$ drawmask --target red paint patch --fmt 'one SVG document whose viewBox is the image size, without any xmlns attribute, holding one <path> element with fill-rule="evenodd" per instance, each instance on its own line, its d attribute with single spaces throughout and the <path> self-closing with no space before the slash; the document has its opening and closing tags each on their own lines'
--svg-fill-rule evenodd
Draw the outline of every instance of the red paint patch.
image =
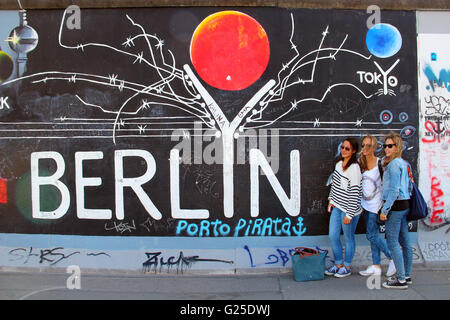
<svg viewBox="0 0 450 320">
<path fill-rule="evenodd" d="M 7 179 L 0 178 L 0 203 L 6 203 L 8 202 L 7 197 Z"/>
<path fill-rule="evenodd" d="M 432 210 L 433 208 L 431 219 L 431 223 L 442 223 L 443 221 L 441 217 L 444 213 L 444 209 L 445 203 L 443 202 L 441 197 L 445 195 L 440 187 L 440 181 L 437 177 L 432 177 L 431 186 L 431 194 L 430 194 L 432 202 Z"/>
<path fill-rule="evenodd" d="M 245 89 L 259 79 L 267 67 L 270 55 L 270 49 L 267 34 L 260 24 L 253 18 L 240 12 L 232 11 L 223 11 L 211 15 L 202 21 L 195 31 L 192 37 L 190 51 L 192 63 L 199 76 L 210 85 L 219 89 L 232 91 Z"/>
</svg>

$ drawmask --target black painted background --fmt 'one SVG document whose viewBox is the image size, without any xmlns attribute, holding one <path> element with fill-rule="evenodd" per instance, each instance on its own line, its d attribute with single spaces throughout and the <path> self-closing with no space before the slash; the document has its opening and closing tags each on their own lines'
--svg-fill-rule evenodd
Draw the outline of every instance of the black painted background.
<svg viewBox="0 0 450 320">
<path fill-rule="evenodd" d="M 105 229 L 105 223 L 111 225 L 112 221 L 79 220 L 76 216 L 74 153 L 78 151 L 104 151 L 103 161 L 91 161 L 85 168 L 85 176 L 98 176 L 103 178 L 102 187 L 86 189 L 86 208 L 108 208 L 114 211 L 114 151 L 122 149 L 146 149 L 156 158 L 157 170 L 153 179 L 143 187 L 164 216 L 159 225 L 168 226 L 148 232 L 144 227 L 121 235 L 160 236 L 174 236 L 176 223 L 170 215 L 169 152 L 178 143 L 166 138 L 120 138 L 115 146 L 109 139 L 0 139 L 0 175 L 8 180 L 8 204 L 0 204 L 0 232 L 21 233 L 96 235 L 120 235 Z M 322 121 L 353 122 L 360 118 L 365 122 L 379 122 L 379 113 L 385 109 L 391 110 L 397 123 L 399 113 L 405 111 L 410 116 L 405 124 L 417 128 L 418 120 L 415 15 L 411 12 L 390 12 L 382 12 L 381 21 L 395 25 L 402 35 L 403 43 L 401 50 L 393 57 L 385 59 L 374 58 L 368 61 L 343 53 L 338 54 L 336 61 L 325 60 L 318 65 L 314 83 L 288 89 L 282 101 L 271 105 L 271 112 L 288 108 L 293 100 L 308 97 L 321 97 L 329 84 L 340 82 L 352 82 L 366 93 L 372 93 L 381 86 L 360 84 L 356 70 L 377 71 L 372 60 L 377 61 L 386 71 L 398 57 L 401 61 L 392 73 L 399 81 L 395 96 L 380 96 L 367 100 L 352 88 L 344 87 L 334 90 L 322 104 L 307 102 L 282 120 L 314 121 L 317 117 Z M 282 65 L 291 59 L 294 53 L 290 48 L 289 39 L 291 28 L 290 12 L 294 14 L 295 34 L 293 40 L 302 54 L 318 48 L 322 31 L 329 25 L 329 34 L 324 43 L 324 47 L 338 47 L 347 33 L 349 35 L 344 47 L 369 56 L 365 43 L 367 13 L 360 11 L 326 10 L 291 10 L 267 8 L 233 8 L 256 18 L 268 34 L 271 51 L 269 65 L 261 78 L 247 89 L 237 92 L 220 91 L 202 83 L 231 120 L 253 94 L 270 79 L 275 78 Z M 164 48 L 173 51 L 178 68 L 190 63 L 189 46 L 192 33 L 203 19 L 222 8 L 170 8 L 81 10 L 82 30 L 65 30 L 63 34 L 64 43 L 74 45 L 79 43 L 98 42 L 123 48 L 122 43 L 140 31 L 126 19 L 126 14 L 145 27 L 148 32 L 164 40 Z M 66 49 L 58 46 L 58 34 L 63 10 L 58 10 L 28 11 L 28 23 L 39 33 L 39 46 L 29 54 L 26 75 L 55 70 L 103 75 L 118 74 L 120 78 L 139 83 L 150 83 L 158 80 L 154 72 L 136 63 L 132 57 L 128 58 L 102 48 L 87 48 L 83 51 Z M 55 81 L 44 84 L 34 84 L 28 79 L 6 86 L 0 86 L 0 96 L 8 96 L 11 109 L 0 111 L 0 122 L 51 121 L 68 113 L 80 117 L 102 117 L 98 111 L 82 108 L 75 96 L 77 94 L 112 108 L 119 106 L 128 96 L 115 89 L 79 82 Z M 343 137 L 280 137 L 280 169 L 277 176 L 285 190 L 289 193 L 289 153 L 293 148 L 301 151 L 301 216 L 307 229 L 306 235 L 328 234 L 328 215 L 326 211 L 328 188 L 324 185 L 333 167 L 332 163 Z M 29 202 L 24 191 L 18 192 L 18 186 L 30 169 L 30 154 L 36 151 L 57 151 L 65 157 L 66 171 L 62 180 L 71 192 L 71 208 L 62 219 L 45 221 L 32 219 L 17 209 L 19 203 Z M 180 170 L 181 208 L 202 208 L 210 210 L 210 220 L 219 219 L 233 226 L 241 218 L 250 219 L 250 184 L 248 165 L 235 165 L 235 216 L 230 219 L 224 217 L 222 203 L 222 165 L 181 165 Z M 288 216 L 265 178 L 261 176 L 260 217 L 284 218 Z M 125 222 L 135 221 L 136 227 L 149 217 L 132 191 L 125 189 Z M 195 184 L 199 172 L 211 174 L 213 186 L 210 195 L 201 194 Z M 417 133 L 405 141 L 412 149 L 405 152 L 404 156 L 416 169 L 418 141 Z M 141 175 L 145 169 L 139 159 L 127 159 L 125 176 Z M 149 111 L 149 116 L 168 116 L 185 115 L 181 111 L 156 107 Z M 358 130 L 347 130 L 346 134 L 359 137 L 367 126 L 363 126 Z M 43 163 L 42 168 L 52 172 L 54 165 Z M 364 225 L 361 218 L 358 230 L 364 232 Z M 305 78 L 311 69 L 305 69 L 302 74 Z M 346 128 L 359 129 L 355 125 L 349 124 Z M 311 124 L 311 130 L 301 133 L 316 133 Z M 341 130 L 327 133 L 342 134 Z M 137 52 L 145 49 L 132 48 Z M 388 125 L 377 128 L 392 128 Z"/>
</svg>

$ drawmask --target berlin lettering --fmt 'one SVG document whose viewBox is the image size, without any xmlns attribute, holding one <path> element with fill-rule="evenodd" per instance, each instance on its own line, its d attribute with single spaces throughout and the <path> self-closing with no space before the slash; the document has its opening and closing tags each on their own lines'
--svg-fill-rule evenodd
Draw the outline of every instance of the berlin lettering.
<svg viewBox="0 0 450 320">
<path fill-rule="evenodd" d="M 71 191 L 60 179 L 65 175 L 65 161 L 62 155 L 55 151 L 44 151 L 31 153 L 31 185 L 32 217 L 36 219 L 59 219 L 67 213 L 70 207 Z M 155 175 L 157 168 L 155 159 L 149 151 L 138 149 L 128 149 L 114 151 L 114 161 L 115 219 L 123 220 L 125 216 L 124 199 L 124 188 L 131 188 L 150 217 L 156 220 L 162 219 L 163 215 L 152 200 L 150 195 L 144 190 L 143 185 L 151 180 Z M 280 183 L 263 153 L 257 149 L 251 149 L 249 153 L 250 165 L 250 217 L 257 217 L 259 213 L 259 189 L 260 171 L 264 174 L 287 214 L 293 217 L 300 215 L 300 154 L 298 150 L 291 150 L 290 155 L 290 195 L 287 195 Z M 84 152 L 75 152 L 75 184 L 76 214 L 79 219 L 87 219 L 106 220 L 113 219 L 113 211 L 109 209 L 99 209 L 85 208 L 85 187 L 98 187 L 102 185 L 102 177 L 84 176 L 83 169 L 90 161 L 101 161 L 103 157 L 103 151 L 86 151 Z M 183 220 L 192 219 L 208 219 L 210 215 L 208 209 L 193 209 L 181 208 L 180 201 L 180 151 L 174 148 L 170 152 L 170 192 L 171 218 Z M 40 196 L 41 186 L 54 186 L 59 191 L 61 198 L 59 206 L 54 211 L 45 211 L 41 209 Z M 146 166 L 145 174 L 135 177 L 124 177 L 124 159 L 128 157 L 137 157 L 142 159 Z M 56 165 L 56 171 L 50 175 L 40 175 L 39 162 L 44 159 L 54 161 Z M 224 189 L 232 191 L 234 187 L 231 179 L 224 179 Z M 244 221 L 240 221 L 234 232 L 239 232 L 245 228 Z M 180 222 L 177 229 L 177 233 L 183 231 L 184 222 Z M 282 221 L 275 221 L 273 231 L 276 235 L 277 225 Z M 223 223 L 218 232 L 227 233 Z M 187 230 L 194 230 L 194 227 L 186 225 Z M 299 224 L 298 230 L 302 229 Z M 213 226 L 213 221 L 209 227 Z"/>
</svg>

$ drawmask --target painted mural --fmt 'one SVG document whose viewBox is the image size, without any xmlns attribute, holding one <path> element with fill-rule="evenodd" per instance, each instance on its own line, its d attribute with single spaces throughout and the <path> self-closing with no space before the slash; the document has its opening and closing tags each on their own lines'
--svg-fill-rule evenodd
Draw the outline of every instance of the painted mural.
<svg viewBox="0 0 450 320">
<path fill-rule="evenodd" d="M 219 237 L 324 235 L 328 233 L 327 181 L 341 142 L 347 136 L 362 137 L 367 132 L 380 138 L 379 153 L 383 135 L 391 131 L 400 133 L 404 141 L 404 156 L 416 170 L 418 147 L 418 117 L 415 14 L 408 12 L 385 12 L 380 23 L 366 27 L 367 14 L 361 11 L 317 10 L 289 10 L 269 8 L 237 8 L 231 11 L 212 8 L 167 8 L 84 10 L 72 6 L 64 10 L 15 11 L 0 12 L 0 148 L 0 233 L 17 233 L 77 235 Z M 149 251 L 147 268 L 155 267 L 159 256 Z M 179 253 L 178 261 L 186 261 Z"/>
</svg>

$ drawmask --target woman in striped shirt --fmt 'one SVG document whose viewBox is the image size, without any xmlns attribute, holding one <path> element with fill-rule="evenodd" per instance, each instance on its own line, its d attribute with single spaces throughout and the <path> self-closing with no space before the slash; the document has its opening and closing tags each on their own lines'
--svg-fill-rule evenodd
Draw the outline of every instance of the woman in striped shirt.
<svg viewBox="0 0 450 320">
<path fill-rule="evenodd" d="M 360 167 L 356 157 L 359 150 L 359 144 L 357 139 L 349 137 L 344 140 L 341 145 L 341 156 L 335 166 L 332 176 L 329 198 L 328 212 L 331 212 L 329 227 L 329 235 L 334 258 L 335 265 L 325 271 L 325 275 L 334 276 L 340 278 L 351 275 L 351 265 L 356 247 L 354 235 L 359 218 L 362 211 L 361 205 L 362 189 L 362 179 Z M 343 257 L 342 246 L 340 239 L 341 230 L 343 230 L 345 241 L 345 257 Z"/>
</svg>

